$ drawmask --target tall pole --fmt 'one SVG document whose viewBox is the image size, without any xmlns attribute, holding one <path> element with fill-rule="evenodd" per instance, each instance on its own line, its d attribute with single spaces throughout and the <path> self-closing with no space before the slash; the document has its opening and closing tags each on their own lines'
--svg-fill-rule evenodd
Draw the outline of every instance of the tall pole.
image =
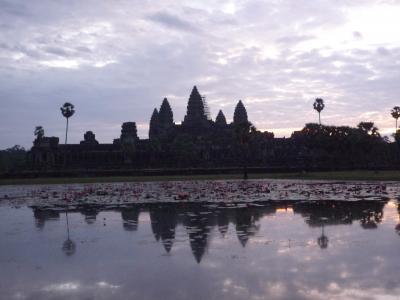
<svg viewBox="0 0 400 300">
<path fill-rule="evenodd" d="M 68 118 L 69 120 L 68 116 L 66 119 L 67 119 L 66 131 L 65 140 L 65 144 L 67 144 L 68 129 Z"/>
<path fill-rule="evenodd" d="M 69 226 L 68 211 L 65 212 L 66 216 L 67 230 L 67 237 L 69 241 L 70 238 Z"/>
<path fill-rule="evenodd" d="M 398 123 L 398 118 L 395 119 L 396 123 L 395 133 L 397 133 Z"/>
<path fill-rule="evenodd" d="M 244 170 L 243 179 L 246 180 L 248 179 L 248 175 L 247 162 L 248 158 L 247 151 L 247 147 L 244 147 Z"/>
<path fill-rule="evenodd" d="M 318 112 L 319 114 L 319 124 L 321 127 L 321 121 L 320 112 Z"/>
</svg>

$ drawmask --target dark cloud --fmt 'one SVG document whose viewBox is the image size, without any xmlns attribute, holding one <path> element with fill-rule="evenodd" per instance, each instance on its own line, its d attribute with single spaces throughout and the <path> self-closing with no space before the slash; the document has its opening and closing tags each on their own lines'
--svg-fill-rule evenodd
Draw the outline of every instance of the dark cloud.
<svg viewBox="0 0 400 300">
<path fill-rule="evenodd" d="M 88 53 L 92 53 L 92 50 L 90 48 L 83 46 L 79 46 L 74 48 L 76 49 L 74 50 L 81 52 Z"/>
<path fill-rule="evenodd" d="M 297 36 L 286 36 L 278 38 L 276 41 L 279 44 L 287 45 L 296 44 L 305 41 L 315 38 L 314 36 L 310 35 L 299 35 Z"/>
<path fill-rule="evenodd" d="M 377 48 L 377 52 L 380 56 L 381 55 L 385 56 L 390 55 L 390 51 L 384 47 L 379 47 Z"/>
<path fill-rule="evenodd" d="M 66 57 L 70 56 L 68 50 L 66 50 L 60 47 L 50 46 L 48 46 L 43 50 L 47 53 L 52 54 L 57 56 Z"/>
<path fill-rule="evenodd" d="M 175 15 L 171 14 L 167 12 L 158 12 L 148 17 L 149 20 L 159 23 L 167 27 L 184 31 L 197 32 L 199 32 L 199 29 L 195 26 L 189 22 Z"/>
<path fill-rule="evenodd" d="M 21 2 L 15 1 L 1 0 L 0 3 L 0 10 L 3 14 L 7 14 L 19 17 L 26 17 L 30 15 L 28 7 L 23 3 Z"/>
<path fill-rule="evenodd" d="M 353 35 L 354 38 L 359 40 L 363 38 L 363 34 L 362 36 L 361 32 L 357 31 L 355 31 L 354 30 Z"/>
</svg>

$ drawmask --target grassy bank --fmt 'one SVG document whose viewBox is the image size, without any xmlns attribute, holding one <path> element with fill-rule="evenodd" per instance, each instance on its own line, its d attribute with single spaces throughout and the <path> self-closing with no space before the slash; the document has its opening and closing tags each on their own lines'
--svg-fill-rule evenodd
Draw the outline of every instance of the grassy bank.
<svg viewBox="0 0 400 300">
<path fill-rule="evenodd" d="M 81 177 L 59 178 L 42 178 L 20 179 L 0 179 L 0 185 L 45 184 L 57 184 L 80 183 L 122 182 L 158 181 L 189 180 L 212 180 L 235 179 L 242 179 L 243 175 L 241 174 L 220 174 L 216 175 L 202 175 L 168 176 L 133 176 L 99 177 Z M 400 171 L 341 171 L 339 172 L 319 172 L 297 173 L 280 173 L 258 174 L 249 174 L 249 179 L 292 179 L 315 180 L 351 180 L 374 181 L 400 181 Z"/>
</svg>

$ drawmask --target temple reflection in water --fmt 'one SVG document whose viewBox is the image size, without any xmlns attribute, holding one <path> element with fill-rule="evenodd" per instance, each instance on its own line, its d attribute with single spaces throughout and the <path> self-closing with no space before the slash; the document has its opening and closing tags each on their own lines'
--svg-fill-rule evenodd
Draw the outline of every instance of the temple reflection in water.
<svg viewBox="0 0 400 300">
<path fill-rule="evenodd" d="M 383 218 L 383 209 L 389 200 L 367 201 L 347 202 L 343 201 L 287 202 L 275 202 L 244 204 L 208 204 L 204 203 L 156 204 L 144 204 L 132 205 L 121 208 L 112 209 L 104 207 L 79 207 L 69 210 L 69 214 L 79 213 L 83 215 L 85 222 L 91 226 L 98 221 L 96 217 L 101 211 L 108 210 L 120 212 L 123 230 L 134 232 L 138 230 L 140 213 L 149 215 L 151 230 L 156 241 L 161 243 L 167 254 L 172 252 L 176 236 L 176 231 L 179 225 L 184 229 L 193 255 L 196 261 L 200 263 L 210 244 L 212 237 L 215 232 L 222 238 L 235 234 L 240 244 L 245 247 L 260 229 L 260 219 L 267 216 L 274 216 L 279 211 L 292 211 L 294 215 L 301 216 L 307 225 L 312 228 L 317 227 L 321 228 L 321 234 L 315 237 L 315 242 L 322 249 L 329 247 L 329 226 L 352 224 L 357 221 L 363 229 L 376 229 Z M 47 222 L 60 220 L 60 214 L 65 211 L 33 208 L 36 227 L 41 230 Z"/>
</svg>

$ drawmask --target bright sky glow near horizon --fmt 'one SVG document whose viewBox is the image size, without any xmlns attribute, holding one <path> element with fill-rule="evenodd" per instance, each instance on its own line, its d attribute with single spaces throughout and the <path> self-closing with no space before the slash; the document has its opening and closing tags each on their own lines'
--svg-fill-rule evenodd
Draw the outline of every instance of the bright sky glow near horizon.
<svg viewBox="0 0 400 300">
<path fill-rule="evenodd" d="M 149 120 L 154 107 L 159 107 L 163 98 L 168 97 L 174 112 L 174 121 L 179 124 L 185 115 L 187 100 L 194 84 L 206 96 L 213 120 L 221 108 L 229 121 L 238 100 L 242 99 L 247 109 L 249 118 L 259 130 L 273 131 L 277 137 L 288 136 L 309 122 L 318 122 L 317 113 L 311 108 L 315 97 L 322 97 L 327 105 L 321 116 L 324 124 L 354 126 L 361 121 L 374 121 L 383 135 L 390 135 L 394 130 L 394 122 L 389 110 L 400 102 L 400 0 L 278 0 L 196 1 L 192 0 L 172 1 L 130 1 L 126 0 L 100 1 L 0 0 L 0 149 L 19 144 L 29 149 L 32 143 L 34 126 L 42 125 L 47 136 L 59 136 L 63 141 L 65 121 L 58 108 L 66 101 L 72 102 L 77 110 L 70 123 L 69 142 L 78 144 L 86 130 L 92 130 L 101 143 L 111 143 L 113 139 L 119 137 L 121 124 L 127 121 L 136 121 L 140 138 L 147 138 Z"/>
</svg>

